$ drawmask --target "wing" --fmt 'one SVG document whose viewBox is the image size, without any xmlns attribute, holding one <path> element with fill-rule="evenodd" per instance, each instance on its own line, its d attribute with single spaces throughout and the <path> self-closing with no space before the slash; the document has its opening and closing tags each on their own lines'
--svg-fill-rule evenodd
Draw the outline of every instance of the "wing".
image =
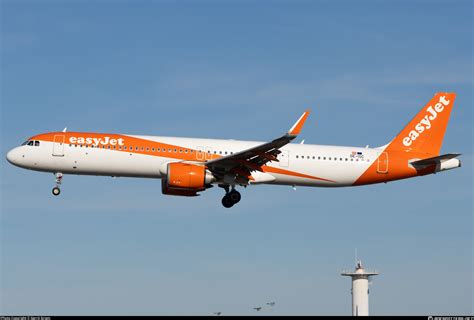
<svg viewBox="0 0 474 320">
<path fill-rule="evenodd" d="M 218 176 L 230 175 L 233 176 L 237 183 L 247 183 L 251 178 L 251 171 L 263 171 L 261 167 L 270 161 L 274 161 L 278 162 L 277 156 L 282 152 L 279 149 L 289 143 L 296 138 L 303 128 L 304 124 L 310 113 L 310 110 L 306 110 L 302 115 L 285 135 L 266 143 L 227 156 L 206 162 L 207 168 L 214 174 Z"/>
</svg>

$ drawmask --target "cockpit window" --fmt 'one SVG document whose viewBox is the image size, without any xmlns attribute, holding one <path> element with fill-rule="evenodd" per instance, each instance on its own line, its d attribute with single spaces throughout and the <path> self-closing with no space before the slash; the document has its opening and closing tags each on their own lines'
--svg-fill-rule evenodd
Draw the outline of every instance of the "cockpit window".
<svg viewBox="0 0 474 320">
<path fill-rule="evenodd" d="M 29 141 L 28 140 L 24 142 L 20 145 L 22 146 L 27 145 L 27 144 Z"/>
<path fill-rule="evenodd" d="M 29 146 L 33 146 L 34 142 L 32 141 L 30 141 L 26 144 Z"/>
<path fill-rule="evenodd" d="M 41 145 L 40 144 L 40 142 L 38 141 L 34 141 L 34 145 L 37 146 Z"/>
</svg>

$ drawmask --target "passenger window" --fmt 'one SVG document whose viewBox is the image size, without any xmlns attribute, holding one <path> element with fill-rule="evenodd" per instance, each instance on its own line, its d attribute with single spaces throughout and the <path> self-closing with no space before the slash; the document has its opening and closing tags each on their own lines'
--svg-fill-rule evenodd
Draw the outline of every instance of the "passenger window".
<svg viewBox="0 0 474 320">
<path fill-rule="evenodd" d="M 330 158 L 329 156 L 328 160 L 332 160 L 331 156 Z"/>
<path fill-rule="evenodd" d="M 299 157 L 297 154 L 296 156 L 297 160 Z"/>
<path fill-rule="evenodd" d="M 148 146 L 146 149 L 146 151 L 149 151 L 150 150 Z"/>
<path fill-rule="evenodd" d="M 144 147 L 141 147 L 141 151 L 144 151 Z"/>
<path fill-rule="evenodd" d="M 40 142 L 39 141 L 35 141 L 34 144 L 35 146 L 39 146 L 40 144 Z"/>
<path fill-rule="evenodd" d="M 326 160 L 326 157 L 323 157 L 323 160 Z"/>
</svg>

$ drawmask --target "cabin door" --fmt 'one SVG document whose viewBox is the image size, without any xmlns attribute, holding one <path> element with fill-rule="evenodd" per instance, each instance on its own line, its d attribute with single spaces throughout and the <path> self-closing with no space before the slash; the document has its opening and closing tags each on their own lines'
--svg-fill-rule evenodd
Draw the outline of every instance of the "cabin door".
<svg viewBox="0 0 474 320">
<path fill-rule="evenodd" d="M 52 155 L 55 156 L 64 156 L 64 145 L 65 135 L 56 135 L 54 136 L 53 151 Z"/>
<path fill-rule="evenodd" d="M 389 166 L 388 153 L 386 152 L 381 152 L 383 153 L 379 153 L 377 165 L 377 173 L 383 174 L 387 174 L 388 172 L 388 164 Z"/>
</svg>

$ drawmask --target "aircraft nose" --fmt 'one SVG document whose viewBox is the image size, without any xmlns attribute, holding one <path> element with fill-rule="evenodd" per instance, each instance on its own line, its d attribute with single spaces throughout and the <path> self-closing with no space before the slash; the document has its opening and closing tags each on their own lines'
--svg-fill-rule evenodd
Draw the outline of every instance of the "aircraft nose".
<svg viewBox="0 0 474 320">
<path fill-rule="evenodd" d="M 6 157 L 7 161 L 14 165 L 18 162 L 18 152 L 17 148 L 14 148 L 7 153 Z"/>
</svg>

